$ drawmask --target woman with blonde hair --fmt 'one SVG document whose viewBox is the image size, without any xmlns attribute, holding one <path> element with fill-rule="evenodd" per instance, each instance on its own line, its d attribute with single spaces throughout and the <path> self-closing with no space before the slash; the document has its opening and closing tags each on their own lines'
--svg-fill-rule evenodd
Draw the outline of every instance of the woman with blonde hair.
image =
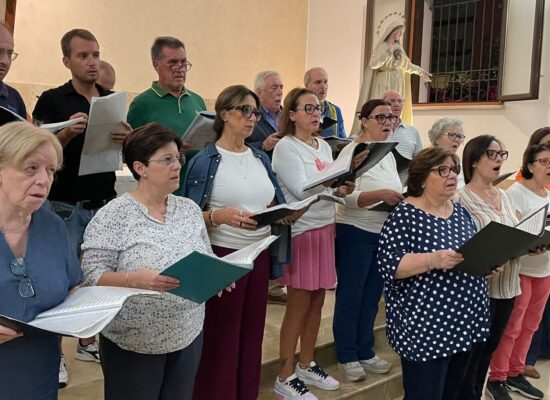
<svg viewBox="0 0 550 400">
<path fill-rule="evenodd" d="M 0 262 L 6 267 L 0 269 L 0 314 L 24 322 L 32 321 L 38 314 L 59 304 L 64 300 L 70 290 L 80 283 L 82 275 L 77 258 L 62 220 L 44 206 L 56 172 L 62 165 L 62 148 L 56 137 L 49 132 L 25 122 L 15 122 L 0 127 Z M 0 324 L 0 392 L 3 398 L 23 400 L 57 400 L 58 384 L 58 371 L 61 355 L 56 335 L 25 335 Z"/>
</svg>

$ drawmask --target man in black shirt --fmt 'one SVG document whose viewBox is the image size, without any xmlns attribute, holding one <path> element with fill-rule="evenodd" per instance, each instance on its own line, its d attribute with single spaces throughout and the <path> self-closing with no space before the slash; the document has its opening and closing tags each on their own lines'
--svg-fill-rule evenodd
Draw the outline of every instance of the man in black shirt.
<svg viewBox="0 0 550 400">
<path fill-rule="evenodd" d="M 114 171 L 80 176 L 78 174 L 91 101 L 92 97 L 104 96 L 113 93 L 104 89 L 96 83 L 99 73 L 100 55 L 98 42 L 90 32 L 82 29 L 75 29 L 66 33 L 61 40 L 64 65 L 70 70 L 72 79 L 60 87 L 45 91 L 40 97 L 33 112 L 34 122 L 48 123 L 83 117 L 83 121 L 58 132 L 57 136 L 63 147 L 64 166 L 57 174 L 51 189 L 49 197 L 51 209 L 64 219 L 71 239 L 79 255 L 82 242 L 84 230 L 96 211 L 117 195 L 114 188 L 116 176 Z M 79 341 L 76 358 L 85 361 L 100 362 L 94 338 Z M 111 133 L 112 140 L 120 144 L 132 129 L 126 124 L 118 130 Z M 60 386 L 65 387 L 68 378 L 62 366 L 60 372 Z"/>
</svg>

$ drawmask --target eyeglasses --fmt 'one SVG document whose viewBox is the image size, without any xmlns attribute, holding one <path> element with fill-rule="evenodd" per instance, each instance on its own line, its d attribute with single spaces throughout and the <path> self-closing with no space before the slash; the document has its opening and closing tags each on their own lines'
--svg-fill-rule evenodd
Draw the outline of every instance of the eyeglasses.
<svg viewBox="0 0 550 400">
<path fill-rule="evenodd" d="M 431 171 L 437 171 L 441 178 L 442 177 L 447 177 L 449 176 L 451 171 L 455 173 L 457 175 L 459 175 L 461 170 L 461 166 L 459 165 L 454 165 L 453 167 L 445 166 L 441 166 L 434 168 L 431 169 Z"/>
<path fill-rule="evenodd" d="M 542 158 L 544 159 L 536 159 L 531 163 L 539 162 L 540 165 L 544 167 L 546 167 L 550 165 L 550 159 L 546 158 Z"/>
<path fill-rule="evenodd" d="M 185 71 L 189 71 L 191 69 L 192 65 L 190 62 L 186 61 L 172 61 L 168 62 L 168 67 L 174 72 L 179 70 L 182 69 Z"/>
<path fill-rule="evenodd" d="M 17 58 L 18 54 L 12 49 L 8 49 L 0 48 L 0 59 L 6 56 L 10 61 L 14 61 Z"/>
<path fill-rule="evenodd" d="M 454 132 L 450 132 L 446 134 L 451 141 L 458 140 L 459 142 L 463 142 L 464 141 L 466 136 L 462 134 L 452 133 Z"/>
<path fill-rule="evenodd" d="M 377 119 L 375 120 L 379 123 L 377 124 L 385 124 L 387 120 L 388 121 L 393 124 L 394 123 L 397 121 L 397 116 L 396 116 L 392 114 L 384 115 L 386 114 L 377 114 L 379 115 L 372 116 L 372 115 L 367 117 L 367 119 Z"/>
<path fill-rule="evenodd" d="M 325 106 L 321 104 L 313 105 L 315 104 L 306 104 L 302 107 L 299 107 L 294 110 L 298 111 L 303 109 L 306 114 L 312 114 L 316 111 L 318 111 L 322 114 L 323 114 L 325 110 Z"/>
<path fill-rule="evenodd" d="M 24 298 L 29 298 L 35 296 L 35 291 L 31 281 L 28 276 L 24 261 L 24 259 L 18 257 L 10 262 L 10 269 L 12 273 L 16 276 L 22 276 L 22 278 L 18 285 L 18 291 L 20 296 Z"/>
<path fill-rule="evenodd" d="M 496 160 L 497 156 L 500 156 L 503 161 L 507 159 L 509 154 L 509 152 L 507 151 L 500 151 L 494 150 L 488 149 L 490 150 L 486 150 L 486 154 L 488 158 L 492 160 Z"/>
<path fill-rule="evenodd" d="M 253 114 L 258 122 L 261 118 L 261 112 L 255 108 L 252 107 L 248 105 L 240 105 L 233 107 L 229 108 L 229 110 L 232 109 L 240 110 L 242 115 L 245 119 L 249 119 Z"/>
<path fill-rule="evenodd" d="M 180 155 L 176 156 L 170 155 L 171 156 L 166 156 L 160 159 L 151 159 L 147 161 L 152 162 L 159 162 L 163 164 L 168 167 L 172 165 L 177 161 L 181 164 L 185 163 L 185 157 L 184 155 Z"/>
<path fill-rule="evenodd" d="M 404 104 L 405 99 L 387 99 L 389 100 L 385 100 L 391 103 L 389 104 L 397 104 L 401 105 Z"/>
</svg>

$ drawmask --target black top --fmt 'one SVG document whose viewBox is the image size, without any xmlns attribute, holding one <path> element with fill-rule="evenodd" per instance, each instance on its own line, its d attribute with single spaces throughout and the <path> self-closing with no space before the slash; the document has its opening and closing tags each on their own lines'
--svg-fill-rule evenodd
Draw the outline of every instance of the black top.
<svg viewBox="0 0 550 400">
<path fill-rule="evenodd" d="M 5 83 L 0 81 L 0 106 L 4 107 L 20 116 L 25 119 L 27 118 L 26 108 L 22 98 L 18 91 Z"/>
<path fill-rule="evenodd" d="M 86 132 L 74 137 L 63 149 L 63 169 L 57 173 L 49 195 L 49 200 L 62 201 L 72 203 L 79 201 L 88 200 L 96 201 L 112 199 L 116 194 L 114 187 L 116 178 L 114 172 L 109 172 L 78 176 L 81 156 Z M 86 97 L 76 92 L 70 80 L 60 87 L 45 91 L 39 98 L 33 112 L 33 120 L 43 123 L 51 123 L 65 121 L 72 115 L 79 112 L 89 114 L 90 104 Z M 112 93 L 95 84 L 100 96 L 105 96 Z"/>
</svg>

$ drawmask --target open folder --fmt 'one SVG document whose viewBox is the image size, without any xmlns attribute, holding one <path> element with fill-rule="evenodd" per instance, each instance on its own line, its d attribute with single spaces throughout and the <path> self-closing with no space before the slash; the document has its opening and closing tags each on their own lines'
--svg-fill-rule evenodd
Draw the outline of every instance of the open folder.
<svg viewBox="0 0 550 400">
<path fill-rule="evenodd" d="M 341 151 L 335 161 L 311 178 L 304 182 L 303 190 L 307 190 L 334 179 L 338 179 L 334 186 L 340 186 L 347 180 L 354 181 L 356 176 L 362 175 L 375 165 L 391 151 L 397 144 L 397 142 L 368 142 L 362 143 L 352 142 Z M 352 165 L 354 157 L 366 149 L 369 150 L 368 156 L 361 164 L 354 169 Z"/>
<path fill-rule="evenodd" d="M 295 211 L 301 210 L 320 200 L 333 202 L 345 205 L 345 201 L 340 197 L 333 196 L 325 193 L 315 195 L 311 196 L 301 201 L 290 203 L 285 203 L 277 205 L 255 213 L 251 218 L 256 220 L 258 224 L 257 229 L 274 223 L 285 217 Z"/>
<path fill-rule="evenodd" d="M 504 264 L 510 260 L 525 254 L 534 249 L 538 240 L 545 234 L 546 217 L 548 213 L 548 204 L 533 213 L 519 223 L 515 227 L 509 226 L 492 221 L 456 251 L 464 256 L 464 260 L 456 266 L 453 270 L 466 272 L 473 275 L 482 276 L 490 274 L 493 269 Z"/>
<path fill-rule="evenodd" d="M 201 253 L 196 251 L 183 258 L 162 272 L 161 275 L 171 276 L 180 280 L 180 285 L 169 292 L 197 303 L 204 302 L 248 273 L 252 270 L 254 259 L 272 243 L 277 240 L 277 236 L 270 236 L 262 240 L 221 258 L 211 255 Z"/>
<path fill-rule="evenodd" d="M 161 294 L 157 292 L 139 289 L 104 286 L 93 286 L 80 288 L 70 293 L 64 301 L 55 307 L 41 313 L 32 321 L 24 322 L 5 316 L 0 315 L 0 324 L 27 335 L 35 335 L 54 334 L 84 338 L 93 337 L 104 329 L 120 311 L 125 301 L 130 297 L 136 295 L 144 295 L 157 297 Z"/>
<path fill-rule="evenodd" d="M 213 124 L 216 114 L 212 112 L 202 111 L 203 112 L 198 112 L 194 119 L 181 137 L 183 141 L 189 142 L 190 146 L 190 150 L 202 150 L 209 142 L 214 142 L 216 138 L 216 134 L 213 128 Z"/>
</svg>

